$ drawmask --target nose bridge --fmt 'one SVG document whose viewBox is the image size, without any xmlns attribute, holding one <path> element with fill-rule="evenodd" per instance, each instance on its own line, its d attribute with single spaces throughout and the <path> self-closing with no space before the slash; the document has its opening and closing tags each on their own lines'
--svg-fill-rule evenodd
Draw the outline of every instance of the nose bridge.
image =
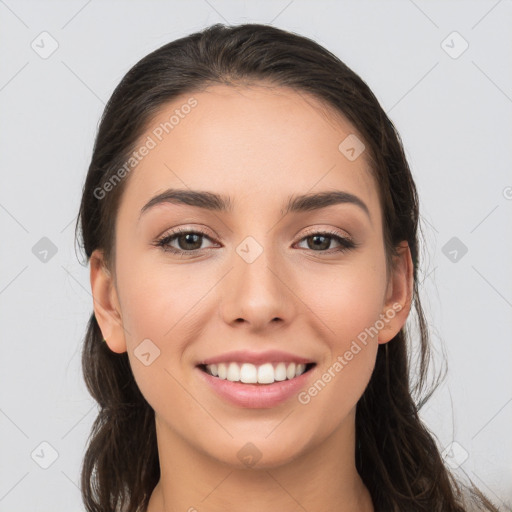
<svg viewBox="0 0 512 512">
<path fill-rule="evenodd" d="M 223 314 L 227 323 L 242 319 L 255 326 L 261 326 L 275 319 L 287 320 L 291 312 L 291 297 L 280 275 L 282 266 L 279 262 L 279 251 L 271 246 L 271 237 L 264 234 L 248 235 L 236 246 L 232 259 L 233 272 L 227 286 L 223 308 Z"/>
<path fill-rule="evenodd" d="M 257 292 L 268 301 L 279 292 L 276 280 L 276 270 L 271 271 L 272 267 L 277 267 L 275 255 L 276 248 L 271 245 L 271 236 L 263 235 L 259 234 L 257 240 L 255 236 L 250 235 L 244 238 L 238 245 L 235 250 L 237 257 L 233 260 L 242 290 L 251 288 L 253 292 Z M 251 297 L 252 301 L 257 300 L 258 296 Z"/>
</svg>

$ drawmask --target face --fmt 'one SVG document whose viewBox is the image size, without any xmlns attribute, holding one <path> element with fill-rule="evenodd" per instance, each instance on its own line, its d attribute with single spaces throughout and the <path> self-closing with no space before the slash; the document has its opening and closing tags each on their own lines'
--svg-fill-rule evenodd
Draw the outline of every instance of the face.
<svg viewBox="0 0 512 512">
<path fill-rule="evenodd" d="M 312 97 L 283 88 L 271 88 L 260 85 L 237 87 L 221 85 L 179 98 L 160 110 L 137 145 L 150 147 L 128 178 L 116 220 L 115 279 L 91 264 L 91 281 L 96 302 L 95 312 L 111 351 L 127 352 L 137 384 L 154 411 L 160 431 L 218 460 L 240 467 L 244 450 L 256 450 L 261 467 L 286 462 L 353 426 L 356 405 L 373 371 L 378 344 L 387 342 L 401 329 L 408 312 L 405 305 L 407 271 L 387 277 L 379 197 L 364 152 L 358 157 L 339 149 L 340 143 L 356 130 L 345 120 L 332 116 Z M 310 364 L 301 376 L 272 383 L 232 383 L 206 373 L 200 363 L 219 356 L 226 364 L 237 359 L 245 379 L 250 381 L 253 369 L 270 364 L 280 380 L 283 367 L 294 376 L 292 363 L 297 357 Z M 198 203 L 194 200 L 160 196 L 169 189 L 210 193 Z M 298 196 L 324 194 L 324 200 L 296 201 L 288 211 L 284 211 Z M 227 204 L 210 205 L 214 193 Z M 162 129 L 174 113 L 172 128 Z M 220 364 L 208 369 L 221 374 Z M 250 356 L 262 356 L 257 365 Z M 325 198 L 336 191 L 338 199 Z M 243 355 L 225 355 L 240 350 Z"/>
</svg>

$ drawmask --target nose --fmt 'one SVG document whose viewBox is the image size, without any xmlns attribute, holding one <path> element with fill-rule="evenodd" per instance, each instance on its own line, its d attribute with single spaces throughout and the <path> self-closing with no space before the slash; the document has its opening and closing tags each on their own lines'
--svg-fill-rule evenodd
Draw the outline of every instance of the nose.
<svg viewBox="0 0 512 512">
<path fill-rule="evenodd" d="M 232 262 L 234 267 L 223 282 L 224 288 L 221 301 L 221 316 L 226 323 L 234 326 L 238 325 L 245 326 L 253 331 L 260 331 L 289 323 L 291 319 L 296 312 L 297 302 L 296 296 L 293 292 L 293 279 L 290 272 L 287 272 L 284 265 L 278 263 L 277 258 L 271 256 L 271 251 L 264 248 L 256 259 L 247 258 L 243 252 L 244 248 L 254 251 L 255 247 L 248 244 L 233 255 Z"/>
</svg>

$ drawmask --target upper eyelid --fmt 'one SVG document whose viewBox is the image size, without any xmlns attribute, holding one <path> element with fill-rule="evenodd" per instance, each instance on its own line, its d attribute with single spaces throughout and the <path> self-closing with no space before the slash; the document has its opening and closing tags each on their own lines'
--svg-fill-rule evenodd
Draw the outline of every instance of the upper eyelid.
<svg viewBox="0 0 512 512">
<path fill-rule="evenodd" d="M 346 239 L 351 241 L 354 239 L 347 233 L 343 234 L 341 228 L 327 227 L 329 228 L 319 228 L 314 227 L 310 228 L 306 228 L 307 230 L 303 234 L 301 239 L 308 235 L 315 234 L 325 234 L 333 236 L 338 236 L 341 238 Z"/>
</svg>

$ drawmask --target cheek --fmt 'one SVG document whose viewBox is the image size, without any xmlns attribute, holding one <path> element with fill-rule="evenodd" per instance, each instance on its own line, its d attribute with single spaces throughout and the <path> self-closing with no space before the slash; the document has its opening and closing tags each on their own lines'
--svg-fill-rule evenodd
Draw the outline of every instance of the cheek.
<svg viewBox="0 0 512 512">
<path fill-rule="evenodd" d="M 123 321 L 129 333 L 130 344 L 136 344 L 145 338 L 150 338 L 161 347 L 169 343 L 165 340 L 174 339 L 173 332 L 180 332 L 180 336 L 175 338 L 178 343 L 183 337 L 183 329 L 190 325 L 200 307 L 201 299 L 207 290 L 215 285 L 215 272 L 211 268 L 209 272 L 202 272 L 202 268 L 195 265 L 165 264 L 165 256 L 157 255 L 155 249 L 140 257 L 124 258 L 118 265 L 118 276 L 121 287 L 119 291 L 122 301 Z M 174 351 L 180 346 L 173 344 Z"/>
<path fill-rule="evenodd" d="M 328 435 L 342 424 L 358 402 L 368 384 L 374 368 L 378 348 L 376 323 L 381 312 L 382 302 L 381 298 L 384 291 L 384 281 L 378 277 L 378 271 L 369 273 L 367 265 L 359 271 L 355 266 L 348 267 L 325 281 L 316 281 L 321 284 L 308 298 L 308 303 L 329 330 L 322 329 L 324 342 L 327 349 L 325 358 L 318 365 L 316 379 L 312 381 L 310 386 L 302 391 L 297 399 L 303 408 L 303 412 L 321 435 Z"/>
<path fill-rule="evenodd" d="M 302 281 L 303 294 L 307 292 L 307 304 L 327 329 L 322 329 L 323 339 L 328 346 L 328 356 L 321 362 L 316 383 L 305 393 L 303 403 L 315 402 L 319 409 L 329 408 L 336 403 L 336 408 L 332 411 L 331 420 L 325 426 L 336 424 L 357 402 L 364 391 L 373 371 L 378 346 L 377 340 L 379 316 L 382 312 L 383 298 L 385 294 L 385 269 L 384 254 L 380 260 L 376 250 L 374 256 L 355 258 L 345 265 L 341 265 L 336 268 L 323 268 L 315 274 L 306 272 L 307 279 Z"/>
<path fill-rule="evenodd" d="M 379 318 L 382 308 L 386 285 L 384 255 L 381 261 L 378 257 L 361 255 L 349 261 L 343 265 L 320 267 L 313 271 L 305 271 L 301 280 L 301 296 L 306 297 L 307 305 L 316 316 L 324 322 L 329 337 L 332 350 L 344 351 L 346 346 L 362 332 L 374 325 Z"/>
<path fill-rule="evenodd" d="M 155 264 L 154 259 L 143 256 L 139 258 L 126 258 L 118 263 L 118 279 L 121 284 L 119 291 L 122 301 L 122 312 L 129 360 L 135 380 L 141 392 L 152 408 L 170 418 L 176 409 L 185 412 L 193 409 L 190 397 L 184 390 L 180 370 L 181 358 L 189 340 L 201 335 L 194 330 L 203 324 L 197 320 L 205 290 L 214 285 L 216 281 L 212 275 L 206 276 L 192 271 L 185 265 L 177 265 Z M 150 353 L 144 362 L 144 353 Z"/>
</svg>

